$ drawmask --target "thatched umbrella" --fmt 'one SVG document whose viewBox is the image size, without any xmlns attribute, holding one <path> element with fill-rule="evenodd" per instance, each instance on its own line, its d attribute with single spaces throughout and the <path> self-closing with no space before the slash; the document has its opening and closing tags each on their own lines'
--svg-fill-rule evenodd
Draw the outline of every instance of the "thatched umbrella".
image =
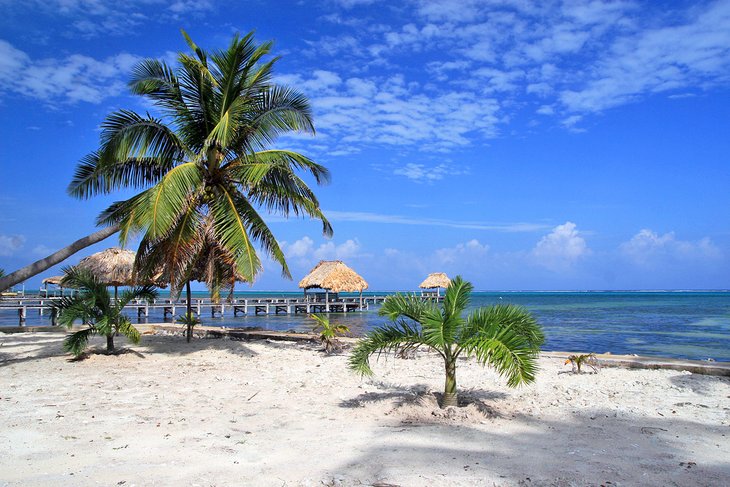
<svg viewBox="0 0 730 487">
<path fill-rule="evenodd" d="M 437 297 L 440 297 L 440 288 L 447 288 L 451 281 L 445 273 L 432 273 L 418 286 L 422 289 L 437 289 Z"/>
<path fill-rule="evenodd" d="M 316 288 L 324 289 L 326 292 L 326 310 L 329 311 L 329 304 L 328 295 L 329 291 L 338 292 L 360 292 L 360 308 L 362 308 L 362 294 L 363 290 L 368 288 L 368 283 L 359 275 L 341 261 L 320 261 L 299 283 L 299 287 L 304 289 L 305 297 L 307 289 Z"/>
<path fill-rule="evenodd" d="M 102 282 L 115 287 L 115 301 L 117 298 L 118 286 L 129 286 L 135 284 L 134 268 L 135 252 L 123 249 L 117 247 L 113 247 L 84 258 L 77 264 L 77 268 L 88 270 Z"/>
</svg>

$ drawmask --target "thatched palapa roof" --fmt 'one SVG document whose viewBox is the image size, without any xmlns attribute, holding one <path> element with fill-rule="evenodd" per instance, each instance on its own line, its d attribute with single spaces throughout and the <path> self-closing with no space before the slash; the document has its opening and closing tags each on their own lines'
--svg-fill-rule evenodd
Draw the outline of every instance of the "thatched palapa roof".
<svg viewBox="0 0 730 487">
<path fill-rule="evenodd" d="M 135 257 L 135 252 L 129 250 L 125 250 L 117 247 L 113 247 L 84 258 L 78 263 L 77 267 L 81 269 L 85 269 L 89 271 L 105 284 L 113 286 L 121 286 L 134 285 L 134 276 L 133 272 Z"/>
<path fill-rule="evenodd" d="M 321 261 L 300 281 L 299 287 L 304 289 L 319 288 L 335 292 L 361 292 L 368 287 L 368 283 L 359 275 L 341 261 Z"/>
<path fill-rule="evenodd" d="M 432 273 L 418 286 L 423 289 L 446 288 L 448 287 L 451 281 L 445 273 Z"/>
<path fill-rule="evenodd" d="M 62 280 L 63 280 L 64 276 L 51 276 L 53 277 L 49 277 L 42 280 L 42 284 L 45 284 L 60 285 Z"/>
</svg>

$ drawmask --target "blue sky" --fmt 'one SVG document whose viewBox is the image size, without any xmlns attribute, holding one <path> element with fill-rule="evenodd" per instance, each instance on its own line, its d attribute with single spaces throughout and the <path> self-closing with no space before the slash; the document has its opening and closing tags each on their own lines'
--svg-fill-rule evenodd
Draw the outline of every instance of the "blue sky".
<svg viewBox="0 0 730 487">
<path fill-rule="evenodd" d="M 184 27 L 198 44 L 208 49 L 224 48 L 234 33 L 255 30 L 258 41 L 275 40 L 278 81 L 298 88 L 311 99 L 318 135 L 281 138 L 275 146 L 299 150 L 332 169 L 332 183 L 316 191 L 336 231 L 332 239 L 324 239 L 316 222 L 269 217 L 270 225 L 284 247 L 295 279 L 287 282 L 269 260 L 253 290 L 295 289 L 299 278 L 321 259 L 342 259 L 361 273 L 375 290 L 413 289 L 432 271 L 461 274 L 481 289 L 705 289 L 730 287 L 730 191 L 730 1 L 685 2 L 585 1 L 414 1 L 340 0 L 313 2 L 34 0 L 0 0 L 0 175 L 0 266 L 10 272 L 94 230 L 94 218 L 109 202 L 129 196 L 125 193 L 78 202 L 65 194 L 77 161 L 98 146 L 99 124 L 114 109 L 129 108 L 144 112 L 150 108 L 125 90 L 129 71 L 143 57 L 174 59 L 176 52 L 187 48 L 178 30 Z M 72 257 L 67 264 L 115 243 L 112 238 Z M 57 268 L 27 282 L 32 288 Z"/>
</svg>

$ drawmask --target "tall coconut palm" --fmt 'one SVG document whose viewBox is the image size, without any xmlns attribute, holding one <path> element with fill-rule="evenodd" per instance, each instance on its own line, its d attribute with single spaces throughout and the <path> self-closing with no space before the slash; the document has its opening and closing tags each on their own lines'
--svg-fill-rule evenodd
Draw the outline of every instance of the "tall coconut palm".
<svg viewBox="0 0 730 487">
<path fill-rule="evenodd" d="M 124 245 L 135 233 L 141 233 L 149 246 L 165 242 L 192 242 L 201 235 L 200 229 L 210 225 L 220 246 L 232 255 L 236 271 L 251 283 L 262 268 L 257 252 L 258 246 L 281 265 L 283 276 L 291 277 L 283 253 L 259 211 L 263 210 L 284 215 L 307 216 L 321 220 L 324 234 L 330 236 L 333 230 L 322 212 L 316 196 L 298 173 L 308 173 L 318 185 L 329 181 L 329 170 L 294 151 L 267 149 L 279 136 L 292 131 L 314 133 L 310 106 L 305 96 L 294 90 L 272 82 L 273 68 L 278 58 L 268 58 L 273 43 L 256 44 L 251 33 L 233 39 L 227 49 L 209 53 L 200 48 L 183 32 L 192 54 L 179 53 L 177 71 L 160 60 L 145 60 L 134 69 L 130 86 L 132 92 L 147 98 L 158 111 L 159 117 L 123 109 L 109 115 L 103 124 L 100 149 L 84 158 L 79 164 L 68 191 L 72 195 L 83 199 L 129 187 L 145 190 L 128 200 L 115 203 L 100 215 L 97 223 L 108 227 L 75 243 L 76 247 L 120 231 L 120 240 Z M 181 251 L 169 253 L 164 264 L 173 277 L 172 288 L 179 290 L 184 283 L 182 275 L 200 256 L 180 245 Z M 47 268 L 47 264 L 75 252 L 70 246 L 13 274 L 14 278 L 27 278 Z M 13 281 L 0 277 L 0 284 Z"/>
<path fill-rule="evenodd" d="M 363 375 L 373 374 L 369 361 L 371 355 L 389 351 L 407 351 L 423 346 L 435 351 L 443 358 L 445 369 L 445 386 L 441 407 L 456 406 L 458 402 L 456 375 L 457 359 L 461 356 L 474 356 L 480 364 L 492 366 L 502 375 L 507 377 L 507 384 L 514 387 L 534 381 L 537 368 L 536 359 L 544 337 L 540 327 L 530 313 L 522 307 L 511 305 L 497 305 L 474 310 L 468 316 L 464 316 L 473 286 L 458 276 L 448 285 L 442 306 L 415 296 L 395 295 L 387 297 L 378 314 L 389 317 L 392 322 L 371 331 L 357 344 L 349 360 L 350 367 Z"/>
<path fill-rule="evenodd" d="M 102 283 L 88 270 L 73 267 L 64 269 L 65 276 L 62 282 L 66 286 L 72 287 L 80 291 L 76 295 L 69 297 L 64 297 L 59 301 L 52 304 L 59 323 L 70 328 L 76 321 L 80 321 L 87 327 L 69 335 L 64 341 L 64 349 L 76 356 L 81 355 L 86 348 L 90 337 L 96 334 L 106 335 L 107 347 L 107 352 L 114 352 L 114 335 L 118 333 L 124 335 L 133 343 L 138 343 L 140 339 L 139 331 L 134 327 L 126 316 L 122 314 L 123 308 L 134 299 L 144 299 L 150 301 L 156 298 L 157 294 L 153 287 L 149 285 L 131 288 L 124 291 L 115 299 L 111 294 L 106 284 Z"/>
</svg>

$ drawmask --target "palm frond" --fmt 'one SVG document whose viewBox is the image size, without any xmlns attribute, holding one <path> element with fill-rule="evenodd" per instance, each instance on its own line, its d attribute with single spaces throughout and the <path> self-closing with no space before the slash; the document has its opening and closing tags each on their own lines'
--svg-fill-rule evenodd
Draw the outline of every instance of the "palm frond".
<svg viewBox="0 0 730 487">
<path fill-rule="evenodd" d="M 163 121 L 150 116 L 144 117 L 130 110 L 120 110 L 109 115 L 102 124 L 101 145 L 99 152 L 99 157 L 102 164 L 112 164 L 132 158 L 150 158 L 160 161 L 160 164 L 166 167 L 172 167 L 176 162 L 184 159 L 187 153 L 185 146 L 177 136 Z"/>
<path fill-rule="evenodd" d="M 200 167 L 192 163 L 183 163 L 170 170 L 159 183 L 146 192 L 146 200 L 139 201 L 133 208 L 136 220 L 134 224 L 147 229 L 147 235 L 153 239 L 162 238 L 174 228 L 180 217 L 185 211 L 192 195 L 199 190 L 203 179 Z"/>
<path fill-rule="evenodd" d="M 446 290 L 443 303 L 444 314 L 446 318 L 461 316 L 469 304 L 470 294 L 473 289 L 473 285 L 465 280 L 460 276 L 456 276 L 450 283 Z"/>
<path fill-rule="evenodd" d="M 522 307 L 511 305 L 496 305 L 486 308 L 481 308 L 472 312 L 469 316 L 460 341 L 461 348 L 466 354 L 475 356 L 480 363 L 491 365 L 502 375 L 507 377 L 508 385 L 513 386 L 533 382 L 537 368 L 537 357 L 540 345 L 544 339 L 541 329 L 529 312 Z"/>
<path fill-rule="evenodd" d="M 432 302 L 424 301 L 418 297 L 397 293 L 386 298 L 378 313 L 380 316 L 387 316 L 392 322 L 401 317 L 406 317 L 416 322 L 420 322 L 425 313 L 437 311 L 437 307 Z"/>
<path fill-rule="evenodd" d="M 90 337 L 96 333 L 96 331 L 93 327 L 89 327 L 70 334 L 63 340 L 63 349 L 76 357 L 80 356 L 85 350 L 88 345 Z"/>
<path fill-rule="evenodd" d="M 405 320 L 398 320 L 397 322 L 386 324 L 367 333 L 364 338 L 360 340 L 354 349 L 349 359 L 349 367 L 362 375 L 373 375 L 370 365 L 370 356 L 376 353 L 379 357 L 382 353 L 400 350 L 410 350 L 426 344 L 417 326 Z"/>
<path fill-rule="evenodd" d="M 106 194 L 127 187 L 136 188 L 145 187 L 158 181 L 171 168 L 174 161 L 158 159 L 149 157 L 135 158 L 101 164 L 98 152 L 94 152 L 84 157 L 78 164 L 67 190 L 70 195 L 77 198 L 85 199 L 98 194 Z"/>
<path fill-rule="evenodd" d="M 134 344 L 139 344 L 141 337 L 139 330 L 135 328 L 127 317 L 121 316 L 119 320 L 116 330 Z"/>
<path fill-rule="evenodd" d="M 240 213 L 247 209 L 237 207 L 238 199 L 236 194 L 226 188 L 219 188 L 220 195 L 210 203 L 210 208 L 213 219 L 213 229 L 222 246 L 228 250 L 235 258 L 237 271 L 251 283 L 261 269 L 261 263 L 249 233 L 251 214 L 244 215 Z"/>
</svg>

